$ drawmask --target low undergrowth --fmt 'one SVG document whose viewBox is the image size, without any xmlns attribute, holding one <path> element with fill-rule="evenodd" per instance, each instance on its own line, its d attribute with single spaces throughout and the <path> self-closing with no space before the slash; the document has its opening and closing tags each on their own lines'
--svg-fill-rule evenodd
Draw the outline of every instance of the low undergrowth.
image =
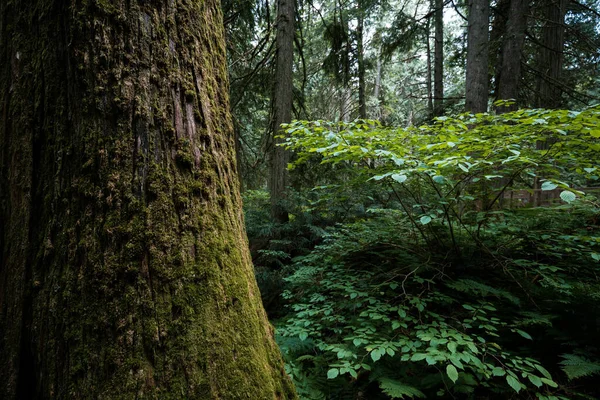
<svg viewBox="0 0 600 400">
<path fill-rule="evenodd" d="M 294 152 L 289 225 L 269 226 L 265 198 L 258 192 L 247 194 L 247 221 L 264 298 L 276 293 L 271 312 L 277 319 L 279 342 L 300 396 L 309 399 L 458 398 L 528 398 L 547 399 L 594 398 L 600 394 L 594 381 L 600 371 L 600 351 L 596 342 L 600 334 L 600 206 L 593 194 L 598 181 L 600 142 L 600 109 L 591 108 L 582 112 L 537 110 L 523 110 L 499 116 L 480 114 L 437 119 L 433 125 L 404 129 L 383 127 L 374 121 L 356 121 L 352 123 L 296 122 L 287 127 L 287 147 Z"/>
</svg>

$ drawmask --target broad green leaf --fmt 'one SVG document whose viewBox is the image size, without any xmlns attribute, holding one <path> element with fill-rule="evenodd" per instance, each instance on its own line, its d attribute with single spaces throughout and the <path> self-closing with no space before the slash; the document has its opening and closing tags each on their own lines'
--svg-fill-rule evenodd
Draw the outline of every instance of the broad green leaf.
<svg viewBox="0 0 600 400">
<path fill-rule="evenodd" d="M 455 353 L 457 349 L 457 343 L 455 342 L 449 342 L 447 345 L 448 350 L 452 353 Z"/>
<path fill-rule="evenodd" d="M 569 191 L 562 191 L 560 194 L 560 198 L 567 203 L 570 203 L 576 200 L 576 196 L 573 192 Z"/>
<path fill-rule="evenodd" d="M 540 372 L 548 379 L 552 379 L 552 377 L 551 375 L 545 368 L 538 364 L 534 364 L 535 368 Z"/>
<path fill-rule="evenodd" d="M 552 380 L 550 379 L 544 378 L 540 378 L 541 381 L 551 387 L 556 388 L 558 387 L 558 384 Z"/>
<path fill-rule="evenodd" d="M 558 185 L 550 181 L 545 181 L 541 186 L 541 190 L 543 191 L 547 191 L 556 189 L 558 186 Z"/>
<path fill-rule="evenodd" d="M 370 353 L 373 361 L 376 362 L 380 359 L 382 354 L 380 353 L 379 349 L 375 349 Z"/>
<path fill-rule="evenodd" d="M 394 180 L 399 183 L 402 183 L 406 181 L 407 180 L 407 176 L 406 175 L 398 174 L 392 174 L 391 177 Z"/>
<path fill-rule="evenodd" d="M 525 338 L 529 340 L 533 340 L 533 339 L 528 333 L 518 329 L 514 330 L 520 335 Z"/>
<path fill-rule="evenodd" d="M 506 378 L 507 383 L 518 393 L 521 389 L 521 384 L 517 379 L 510 375 L 507 375 Z"/>
<path fill-rule="evenodd" d="M 529 381 L 537 387 L 541 387 L 543 384 L 542 380 L 538 377 L 534 375 L 529 374 L 528 377 Z"/>
<path fill-rule="evenodd" d="M 424 225 L 425 225 L 431 222 L 432 220 L 431 216 L 425 215 L 420 218 L 420 222 Z"/>
<path fill-rule="evenodd" d="M 419 361 L 426 359 L 427 355 L 422 353 L 417 353 L 413 354 L 410 360 L 414 362 Z"/>
<path fill-rule="evenodd" d="M 455 384 L 458 379 L 458 372 L 455 366 L 451 364 L 448 364 L 446 368 L 446 372 L 449 379 L 451 379 Z"/>
<path fill-rule="evenodd" d="M 337 368 L 330 368 L 327 373 L 327 377 L 328 379 L 332 379 L 336 378 L 339 374 L 339 369 Z"/>
</svg>

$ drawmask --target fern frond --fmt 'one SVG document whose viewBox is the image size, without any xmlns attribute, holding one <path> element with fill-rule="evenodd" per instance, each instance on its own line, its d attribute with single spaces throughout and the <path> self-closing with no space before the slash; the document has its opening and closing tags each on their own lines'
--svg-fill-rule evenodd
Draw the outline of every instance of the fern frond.
<svg viewBox="0 0 600 400">
<path fill-rule="evenodd" d="M 516 305 L 520 304 L 519 298 L 504 290 L 498 289 L 482 283 L 469 279 L 459 279 L 453 282 L 447 283 L 447 286 L 458 291 L 465 293 L 471 293 L 485 297 L 490 295 L 495 296 L 499 298 L 503 298 L 511 302 Z"/>
<path fill-rule="evenodd" d="M 576 379 L 584 377 L 593 375 L 600 374 L 600 362 L 592 361 L 580 356 L 573 354 L 564 354 L 560 356 L 565 359 L 560 362 L 562 369 L 567 375 L 570 380 Z"/>
<path fill-rule="evenodd" d="M 425 396 L 422 392 L 415 388 L 393 379 L 381 377 L 378 381 L 380 387 L 384 393 L 388 395 L 392 398 L 396 398 L 403 399 L 405 395 L 410 398 L 418 397 L 419 398 L 425 398 Z"/>
</svg>

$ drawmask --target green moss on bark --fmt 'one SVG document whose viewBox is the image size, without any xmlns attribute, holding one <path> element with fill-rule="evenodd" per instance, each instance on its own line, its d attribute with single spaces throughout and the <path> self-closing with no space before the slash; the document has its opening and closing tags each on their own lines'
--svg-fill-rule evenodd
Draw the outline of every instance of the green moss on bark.
<svg viewBox="0 0 600 400">
<path fill-rule="evenodd" d="M 244 236 L 228 101 L 221 16 L 218 2 L 175 1 L 155 6 L 144 2 L 77 1 L 69 3 L 41 0 L 28 5 L 0 0 L 2 16 L 0 83 L 0 111 L 8 116 L 0 126 L 0 143 L 7 146 L 0 159 L 1 215 L 10 228 L 2 230 L 0 285 L 1 360 L 7 362 L 0 389 L 3 398 L 153 398 L 248 399 L 295 398 L 261 304 Z"/>
</svg>

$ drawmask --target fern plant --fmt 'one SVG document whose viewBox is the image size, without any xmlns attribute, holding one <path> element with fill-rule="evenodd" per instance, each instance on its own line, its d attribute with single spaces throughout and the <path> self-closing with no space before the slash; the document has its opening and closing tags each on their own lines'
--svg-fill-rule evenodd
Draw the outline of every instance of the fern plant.
<svg viewBox="0 0 600 400">
<path fill-rule="evenodd" d="M 600 361 L 591 361 L 583 356 L 572 354 L 562 354 L 563 361 L 560 362 L 562 369 L 566 374 L 570 380 L 582 378 L 600 374 Z"/>
</svg>

